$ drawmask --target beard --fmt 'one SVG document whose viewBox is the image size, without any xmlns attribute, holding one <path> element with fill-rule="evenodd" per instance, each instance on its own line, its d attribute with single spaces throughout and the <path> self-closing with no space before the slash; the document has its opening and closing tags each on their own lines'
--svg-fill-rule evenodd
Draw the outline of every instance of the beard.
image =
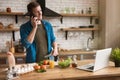
<svg viewBox="0 0 120 80">
<path fill-rule="evenodd" d="M 37 20 L 42 20 L 42 16 L 41 15 L 37 17 L 39 19 Z"/>
</svg>

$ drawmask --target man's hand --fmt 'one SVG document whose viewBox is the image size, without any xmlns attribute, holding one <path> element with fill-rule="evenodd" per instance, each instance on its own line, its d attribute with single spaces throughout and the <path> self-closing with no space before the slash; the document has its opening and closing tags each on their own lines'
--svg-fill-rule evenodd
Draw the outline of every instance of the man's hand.
<svg viewBox="0 0 120 80">
<path fill-rule="evenodd" d="M 53 50 L 53 56 L 57 56 L 58 54 L 58 50 L 54 49 Z"/>
<path fill-rule="evenodd" d="M 32 16 L 31 19 L 31 21 L 33 28 L 37 28 L 37 25 L 42 23 L 41 22 L 41 21 L 37 19 L 39 18 L 35 17 Z"/>
</svg>

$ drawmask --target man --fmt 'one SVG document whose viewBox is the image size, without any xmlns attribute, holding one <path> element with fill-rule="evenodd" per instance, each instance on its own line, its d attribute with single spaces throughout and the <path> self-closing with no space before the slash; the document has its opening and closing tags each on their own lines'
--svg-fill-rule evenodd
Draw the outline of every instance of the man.
<svg viewBox="0 0 120 80">
<path fill-rule="evenodd" d="M 31 2 L 27 5 L 27 9 L 29 13 L 31 18 L 30 21 L 29 21 L 26 23 L 22 25 L 21 24 L 20 30 L 21 42 L 26 48 L 27 55 L 26 56 L 26 63 L 39 62 L 45 59 L 45 55 L 47 55 L 51 53 L 52 51 L 53 53 L 51 54 L 53 55 L 49 57 L 52 58 L 53 56 L 57 56 L 58 54 L 57 47 L 57 43 L 55 41 L 55 37 L 53 31 L 53 29 L 50 23 L 44 20 L 42 20 L 42 11 L 39 3 L 35 2 Z M 53 47 L 53 51 L 52 49 Z"/>
</svg>

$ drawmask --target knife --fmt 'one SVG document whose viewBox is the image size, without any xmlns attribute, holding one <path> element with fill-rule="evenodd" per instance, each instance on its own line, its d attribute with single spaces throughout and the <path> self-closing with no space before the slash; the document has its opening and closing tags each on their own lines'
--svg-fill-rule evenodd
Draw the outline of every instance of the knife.
<svg viewBox="0 0 120 80">
<path fill-rule="evenodd" d="M 52 50 L 51 53 L 43 57 L 47 58 L 51 56 L 52 56 Z"/>
<path fill-rule="evenodd" d="M 49 54 L 43 57 L 47 58 L 51 56 L 52 56 L 53 51 L 51 51 L 50 54 Z"/>
<path fill-rule="evenodd" d="M 51 53 L 43 57 L 48 58 L 51 56 L 52 56 L 53 51 L 51 51 Z M 57 61 L 58 59 L 58 55 L 56 56 L 54 56 L 54 61 Z"/>
</svg>

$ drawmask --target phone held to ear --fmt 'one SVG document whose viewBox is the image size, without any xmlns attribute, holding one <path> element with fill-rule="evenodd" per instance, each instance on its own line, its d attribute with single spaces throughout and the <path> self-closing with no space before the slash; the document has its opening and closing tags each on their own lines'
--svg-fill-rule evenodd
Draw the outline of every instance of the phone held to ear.
<svg viewBox="0 0 120 80">
<path fill-rule="evenodd" d="M 31 13 L 30 12 L 30 16 L 34 18 L 35 17 L 37 17 L 35 14 Z M 36 19 L 36 21 L 40 21 L 40 19 Z"/>
</svg>

